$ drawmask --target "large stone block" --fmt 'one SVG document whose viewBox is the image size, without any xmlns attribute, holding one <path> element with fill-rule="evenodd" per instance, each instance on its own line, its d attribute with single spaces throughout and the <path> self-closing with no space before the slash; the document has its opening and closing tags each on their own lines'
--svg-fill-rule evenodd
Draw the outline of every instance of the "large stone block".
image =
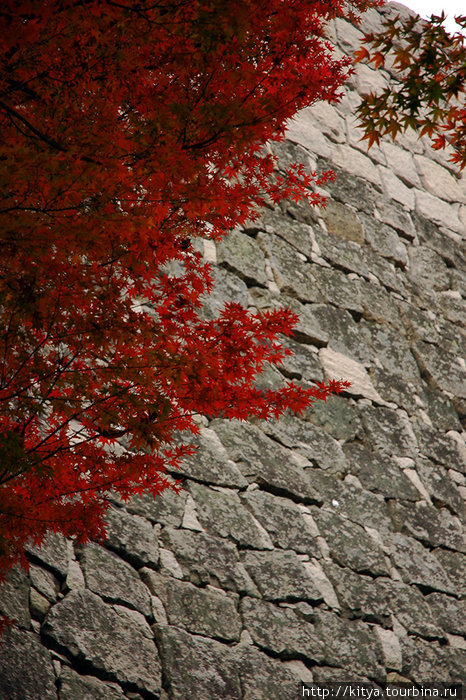
<svg viewBox="0 0 466 700">
<path fill-rule="evenodd" d="M 117 681 L 129 690 L 145 693 L 149 697 L 158 697 L 161 687 L 161 665 L 150 627 L 141 614 L 119 606 L 112 606 L 103 602 L 101 598 L 88 590 L 70 592 L 65 598 L 52 607 L 46 618 L 43 627 L 44 640 L 72 657 L 84 667 L 105 675 L 110 680 Z"/>
</svg>

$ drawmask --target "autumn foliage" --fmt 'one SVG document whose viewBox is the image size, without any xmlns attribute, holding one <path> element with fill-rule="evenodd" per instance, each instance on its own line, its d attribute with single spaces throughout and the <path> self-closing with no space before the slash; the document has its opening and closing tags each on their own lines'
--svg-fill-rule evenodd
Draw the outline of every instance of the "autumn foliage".
<svg viewBox="0 0 466 700">
<path fill-rule="evenodd" d="M 395 139 L 397 134 L 411 127 L 421 136 L 425 134 L 432 139 L 434 149 L 443 149 L 448 146 L 453 150 L 450 159 L 461 170 L 466 166 L 466 108 L 465 103 L 466 81 L 466 51 L 465 38 L 461 30 L 466 28 L 466 16 L 455 17 L 459 30 L 451 35 L 444 29 L 445 14 L 433 15 L 429 21 L 423 20 L 418 16 L 387 18 L 384 23 L 383 31 L 365 36 L 365 44 L 356 53 L 356 59 L 371 61 L 375 67 L 386 67 L 394 71 L 398 85 L 385 88 L 382 92 L 365 96 L 357 111 L 369 144 L 378 143 L 381 136 L 388 135 Z"/>
<path fill-rule="evenodd" d="M 288 381 L 279 390 L 258 390 L 254 380 L 267 365 L 279 363 L 284 353 L 278 336 L 291 333 L 296 317 L 287 308 L 254 314 L 231 302 L 213 320 L 204 320 L 201 300 L 211 287 L 211 273 L 193 243 L 197 237 L 220 239 L 229 229 L 244 222 L 261 204 L 291 197 L 321 203 L 312 186 L 322 180 L 298 166 L 279 173 L 264 143 L 282 138 L 285 120 L 316 100 L 335 100 L 349 63 L 333 57 L 322 33 L 327 19 L 370 4 L 364 0 L 348 4 L 334 0 L 194 0 L 118 2 L 86 0 L 4 0 L 0 12 L 1 233 L 0 280 L 0 570 L 22 557 L 25 541 L 40 542 L 48 529 L 83 540 L 104 534 L 103 517 L 111 492 L 125 499 L 144 490 L 158 495 L 167 485 L 166 469 L 172 470 L 192 448 L 177 436 L 196 434 L 195 413 L 236 418 L 280 416 L 287 408 L 298 412 L 342 385 L 336 382 L 304 388 Z"/>
</svg>

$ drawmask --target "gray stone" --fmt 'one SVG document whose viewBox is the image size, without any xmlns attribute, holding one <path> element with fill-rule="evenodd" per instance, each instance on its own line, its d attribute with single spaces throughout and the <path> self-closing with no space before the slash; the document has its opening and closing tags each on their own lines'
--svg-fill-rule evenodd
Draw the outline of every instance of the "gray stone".
<svg viewBox="0 0 466 700">
<path fill-rule="evenodd" d="M 7 700 L 57 700 L 55 680 L 50 652 L 41 644 L 38 636 L 33 633 L 19 630 L 13 627 L 3 631 L 0 647 L 0 698 Z"/>
<path fill-rule="evenodd" d="M 14 621 L 16 625 L 22 628 L 29 629 L 31 624 L 31 618 L 29 608 L 30 580 L 28 576 L 21 567 L 17 566 L 9 570 L 0 584 L 0 615 L 6 616 L 9 620 Z"/>
<path fill-rule="evenodd" d="M 392 227 L 380 222 L 369 216 L 362 215 L 363 219 L 365 238 L 368 242 L 375 253 L 391 260 L 397 265 L 405 268 L 408 263 L 408 256 L 406 247 Z"/>
<path fill-rule="evenodd" d="M 316 226 L 314 230 L 314 237 L 319 247 L 320 255 L 335 266 L 348 272 L 352 272 L 364 277 L 370 277 L 370 271 L 364 259 L 362 243 L 360 244 L 351 240 L 346 240 L 338 236 L 334 236 L 325 232 L 319 227 Z"/>
<path fill-rule="evenodd" d="M 226 594 L 222 591 L 213 587 L 199 588 L 188 582 L 179 581 L 147 569 L 144 572 L 144 579 L 152 594 L 160 598 L 164 606 L 169 624 L 183 628 L 192 633 L 212 637 L 229 642 L 240 640 L 241 622 L 237 609 L 238 603 L 238 596 L 231 594 Z"/>
<path fill-rule="evenodd" d="M 391 514 L 397 530 L 407 535 L 414 537 L 429 546 L 442 546 L 460 551 L 466 552 L 466 544 L 464 536 L 459 520 L 453 517 L 447 509 L 439 510 L 426 502 L 411 503 L 407 504 L 400 501 L 391 503 Z"/>
<path fill-rule="evenodd" d="M 416 231 L 411 216 L 398 202 L 380 197 L 377 202 L 375 210 L 382 222 L 389 225 L 397 231 L 401 237 L 407 239 L 411 242 L 416 236 Z"/>
<path fill-rule="evenodd" d="M 329 305 L 319 305 L 315 304 L 310 307 L 320 326 L 326 332 L 328 339 L 328 347 L 353 359 L 364 364 L 369 364 L 371 357 L 371 353 L 365 344 L 361 340 L 360 324 L 356 323 L 349 312 L 343 309 L 339 309 Z"/>
<path fill-rule="evenodd" d="M 373 575 L 383 575 L 388 573 L 387 567 L 383 553 L 377 542 L 370 537 L 362 526 L 341 515 L 335 510 L 319 509 L 312 506 L 311 511 L 320 531 L 328 543 L 330 550 L 330 555 L 337 563 L 363 573 L 369 572 Z"/>
<path fill-rule="evenodd" d="M 374 211 L 374 206 L 380 195 L 374 186 L 361 178 L 347 172 L 341 168 L 323 158 L 318 158 L 318 170 L 332 170 L 336 176 L 335 180 L 326 183 L 326 188 L 330 193 L 333 199 L 346 205 L 350 205 L 354 210 L 362 210 L 370 214 Z"/>
<path fill-rule="evenodd" d="M 364 242 L 364 229 L 361 220 L 352 208 L 338 201 L 332 199 L 328 199 L 326 205 L 322 211 L 322 217 L 329 233 L 340 237 L 348 241 L 352 241 L 361 244 Z"/>
<path fill-rule="evenodd" d="M 447 576 L 453 583 L 453 587 L 447 592 L 451 592 L 457 595 L 466 596 L 466 555 L 462 553 L 447 550 L 440 548 L 436 548 L 432 553 L 439 564 L 445 571 Z"/>
<path fill-rule="evenodd" d="M 392 403 L 402 408 L 410 415 L 417 412 L 420 406 L 420 400 L 419 395 L 423 395 L 423 387 L 421 379 L 416 385 L 404 379 L 399 375 L 395 375 L 383 369 L 375 367 L 371 367 L 369 373 L 375 388 L 384 401 Z"/>
<path fill-rule="evenodd" d="M 90 543 L 83 548 L 79 554 L 81 564 L 87 587 L 92 591 L 100 596 L 107 602 L 121 604 L 137 610 L 146 616 L 150 616 L 151 612 L 150 598 L 148 590 L 132 567 L 114 554 L 97 545 Z"/>
<path fill-rule="evenodd" d="M 384 626 L 391 626 L 391 616 L 395 615 L 397 619 L 405 628 L 408 632 L 432 638 L 441 636 L 441 630 L 432 620 L 432 614 L 422 594 L 416 587 L 384 577 L 373 578 L 355 573 L 349 570 L 330 563 L 324 563 L 324 569 L 335 588 L 339 600 L 346 614 L 352 617 L 361 618 L 371 622 L 375 621 Z"/>
<path fill-rule="evenodd" d="M 450 265 L 464 270 L 466 259 L 466 254 L 456 242 L 442 231 L 436 224 L 414 212 L 413 215 L 413 221 L 420 240 L 424 245 L 433 250 Z"/>
<path fill-rule="evenodd" d="M 114 683 L 107 683 L 90 676 L 81 676 L 68 667 L 63 667 L 59 677 L 59 700 L 126 700 L 126 697 L 120 687 Z"/>
<path fill-rule="evenodd" d="M 466 398 L 466 379 L 465 372 L 460 363 L 456 355 L 449 352 L 443 347 L 438 347 L 434 345 L 420 341 L 413 343 L 412 349 L 415 357 L 422 371 L 427 376 L 429 383 L 445 391 L 462 398 Z"/>
<path fill-rule="evenodd" d="M 376 365 L 389 372 L 400 376 L 405 380 L 415 383 L 419 382 L 420 374 L 416 361 L 404 336 L 396 329 L 364 320 L 360 320 L 359 329 L 359 343 L 366 343 L 367 352 L 372 364 Z"/>
<path fill-rule="evenodd" d="M 247 482 L 235 464 L 229 459 L 223 447 L 215 434 L 209 429 L 201 429 L 201 434 L 191 441 L 198 446 L 197 452 L 192 456 L 185 459 L 177 471 L 177 475 L 183 474 L 193 479 L 222 486 L 239 487 L 247 486 Z"/>
<path fill-rule="evenodd" d="M 370 248 L 365 246 L 363 253 L 364 262 L 379 282 L 390 291 L 395 292 L 403 297 L 409 296 L 406 286 L 406 276 L 399 268 L 395 268 L 394 264 L 391 260 L 381 257 Z"/>
<path fill-rule="evenodd" d="M 191 482 L 187 487 L 193 497 L 196 505 L 196 513 L 201 524 L 207 532 L 224 537 L 230 537 L 240 545 L 257 549 L 270 548 L 270 543 L 259 528 L 248 510 L 243 506 L 237 493 L 231 490 L 217 491 L 205 486 Z"/>
<path fill-rule="evenodd" d="M 358 284 L 344 273 L 339 270 L 325 268 L 314 265 L 313 270 L 313 274 L 317 287 L 321 292 L 323 298 L 326 303 L 330 303 L 338 307 L 347 309 L 351 311 L 362 312 L 363 308 L 360 296 L 360 289 Z"/>
<path fill-rule="evenodd" d="M 274 544 L 283 549 L 290 549 L 301 553 L 319 557 L 320 551 L 314 534 L 310 530 L 297 505 L 288 499 L 282 498 L 260 490 L 247 492 L 242 496 L 242 500 L 252 512 L 254 516 L 268 532 Z"/>
<path fill-rule="evenodd" d="M 435 318 L 434 314 L 419 308 L 411 302 L 399 301 L 398 306 L 400 313 L 400 317 L 406 330 L 410 337 L 419 340 L 425 341 L 429 343 L 436 343 L 441 342 L 441 337 L 436 317 Z"/>
<path fill-rule="evenodd" d="M 456 593 L 455 587 L 436 557 L 418 542 L 399 533 L 384 538 L 389 549 L 390 556 L 402 579 L 407 583 L 415 583 L 423 589 L 432 591 L 436 590 L 452 594 Z"/>
<path fill-rule="evenodd" d="M 148 565 L 156 565 L 159 557 L 157 535 L 152 526 L 144 519 L 135 515 L 130 515 L 124 510 L 111 507 L 106 514 L 107 537 L 104 545 L 119 554 L 133 565 L 137 567 Z"/>
<path fill-rule="evenodd" d="M 285 697 L 292 698 L 299 684 L 295 675 L 280 661 L 272 659 L 252 646 L 240 645 L 232 650 L 232 661 L 236 664 L 241 684 L 242 698 L 249 700 L 281 700 Z"/>
<path fill-rule="evenodd" d="M 323 469 L 327 469 L 333 472 L 344 471 L 346 467 L 346 461 L 340 444 L 332 437 L 315 426 L 295 416 L 285 415 L 278 421 L 268 422 L 263 425 L 264 431 L 271 435 L 288 447 L 292 448 Z"/>
<path fill-rule="evenodd" d="M 381 645 L 372 627 L 362 622 L 342 619 L 333 613 L 317 609 L 315 613 L 315 630 L 320 639 L 325 639 L 324 646 L 323 663 L 332 666 L 340 666 L 357 674 L 366 675 L 375 680 L 380 681 L 385 681 L 385 670 L 383 666 L 383 655 Z"/>
<path fill-rule="evenodd" d="M 32 564 L 29 568 L 29 576 L 31 581 L 31 585 L 51 602 L 55 602 L 60 588 L 58 581 L 52 573 L 41 567 Z"/>
<path fill-rule="evenodd" d="M 466 601 L 462 600 L 457 600 L 449 596 L 444 595 L 440 593 L 432 593 L 426 597 L 426 601 L 429 606 L 435 620 L 439 627 L 452 634 L 466 636 Z"/>
<path fill-rule="evenodd" d="M 184 492 L 177 493 L 171 489 L 165 489 L 159 496 L 155 497 L 149 493 L 134 496 L 126 505 L 128 511 L 139 515 L 152 521 L 173 527 L 180 527 L 184 513 L 187 494 Z"/>
<path fill-rule="evenodd" d="M 305 619 L 291 607 L 280 607 L 268 602 L 245 597 L 241 602 L 241 612 L 245 626 L 257 646 L 275 655 L 280 655 L 286 658 L 303 657 L 313 662 L 321 662 L 324 657 L 325 636 L 318 635 L 311 621 Z"/>
<path fill-rule="evenodd" d="M 317 286 L 312 265 L 300 259 L 302 255 L 292 246 L 282 239 L 272 234 L 258 233 L 258 239 L 259 243 L 269 259 L 276 283 L 282 292 L 305 302 L 315 302 L 322 301 L 322 296 Z"/>
<path fill-rule="evenodd" d="M 182 569 L 184 576 L 195 585 L 210 584 L 230 590 L 254 595 L 258 594 L 253 582 L 240 563 L 236 547 L 228 540 L 203 533 L 175 530 L 166 527 L 162 534 L 162 540 L 165 546 L 173 552 Z"/>
<path fill-rule="evenodd" d="M 456 470 L 466 472 L 466 464 L 463 456 L 460 451 L 457 441 L 451 437 L 433 429 L 419 421 L 415 421 L 413 425 L 422 454 L 439 463 Z"/>
<path fill-rule="evenodd" d="M 447 508 L 453 513 L 457 515 L 464 521 L 465 507 L 464 501 L 456 485 L 449 476 L 445 475 L 445 470 L 429 460 L 419 457 L 416 461 L 416 467 L 422 481 L 426 486 L 432 501 L 437 508 Z"/>
<path fill-rule="evenodd" d="M 457 683 L 466 680 L 466 651 L 456 650 L 445 647 L 441 647 L 436 643 L 428 642 L 415 638 L 408 637 L 401 640 L 403 664 L 402 673 L 417 684 L 436 683 Z"/>
<path fill-rule="evenodd" d="M 237 664 L 232 657 L 232 653 L 229 647 L 217 641 L 199 636 L 194 636 L 176 628 L 164 625 L 156 625 L 154 629 L 157 642 L 164 664 L 165 685 L 169 692 L 169 697 L 174 700 L 207 700 L 207 698 L 227 698 L 233 700 L 241 700 L 243 696 L 241 690 L 241 683 Z"/>
<path fill-rule="evenodd" d="M 222 267 L 213 266 L 212 273 L 214 285 L 211 291 L 201 296 L 202 307 L 199 311 L 201 317 L 205 319 L 213 319 L 218 317 L 219 313 L 224 307 L 226 302 L 231 301 L 238 303 L 247 308 L 249 298 L 248 289 L 244 281 L 234 274 Z"/>
<path fill-rule="evenodd" d="M 323 381 L 323 374 L 318 355 L 305 345 L 287 337 L 282 343 L 285 348 L 291 351 L 292 354 L 284 357 L 279 367 L 280 371 L 289 378 L 319 381 Z"/>
<path fill-rule="evenodd" d="M 424 246 L 419 246 L 410 250 L 410 263 L 408 276 L 422 289 L 444 290 L 449 288 L 449 274 L 447 266 L 439 255 L 434 251 Z"/>
<path fill-rule="evenodd" d="M 299 316 L 298 321 L 293 331 L 293 337 L 301 343 L 315 345 L 313 346 L 321 347 L 327 344 L 329 340 L 328 334 L 321 324 L 319 319 L 314 312 L 314 305 L 308 304 L 302 304 L 294 298 L 283 296 L 282 297 L 289 308 Z"/>
<path fill-rule="evenodd" d="M 267 277 L 265 271 L 265 261 L 264 254 L 256 240 L 245 234 L 237 230 L 233 230 L 219 243 L 217 252 L 218 258 L 218 262 L 237 273 L 247 282 L 251 282 L 266 286 L 267 282 Z"/>
<path fill-rule="evenodd" d="M 257 483 L 268 490 L 281 495 L 294 497 L 300 499 L 312 496 L 308 477 L 302 468 L 292 462 L 289 452 L 276 442 L 268 437 L 257 427 L 252 424 L 217 420 L 211 424 L 225 445 L 230 457 L 237 462 L 248 481 Z"/>
<path fill-rule="evenodd" d="M 360 435 L 362 427 L 357 408 L 355 404 L 346 398 L 338 396 L 330 396 L 325 402 L 317 401 L 312 405 L 307 415 L 309 420 L 315 425 L 322 428 L 328 433 L 338 440 L 351 441 Z"/>
<path fill-rule="evenodd" d="M 339 516 L 346 517 L 350 520 L 364 526 L 370 526 L 382 531 L 389 529 L 391 523 L 384 498 L 346 480 L 341 481 L 332 475 L 314 467 L 305 470 L 309 476 L 310 482 L 315 492 L 315 499 L 321 505 L 325 505 L 327 509 L 337 512 Z"/>
<path fill-rule="evenodd" d="M 242 558 L 244 565 L 263 597 L 270 601 L 281 601 L 304 600 L 317 602 L 322 600 L 322 595 L 316 587 L 294 550 L 284 551 L 260 552 L 249 551 L 245 552 Z"/>
<path fill-rule="evenodd" d="M 36 545 L 26 545 L 26 551 L 33 561 L 38 561 L 43 564 L 49 569 L 62 578 L 66 577 L 68 565 L 68 551 L 65 538 L 60 534 L 49 531 L 40 547 Z"/>
<path fill-rule="evenodd" d="M 136 612 L 127 610 L 119 606 L 111 606 L 103 602 L 97 595 L 87 590 L 71 592 L 51 609 L 47 616 L 42 629 L 45 640 L 74 658 L 89 670 L 94 669 L 97 673 L 104 674 L 110 680 L 117 681 L 129 690 L 138 690 L 152 697 L 158 697 L 161 687 L 161 666 L 151 630 L 143 616 Z"/>
<path fill-rule="evenodd" d="M 379 407 L 363 406 L 361 410 L 362 423 L 370 446 L 372 450 L 388 457 L 394 455 L 401 457 L 412 457 L 417 455 L 417 449 L 416 438 L 408 426 L 407 421 L 403 421 L 397 411 L 384 407 Z"/>
<path fill-rule="evenodd" d="M 270 210 L 266 209 L 262 215 L 260 220 L 265 226 L 264 230 L 270 231 L 272 228 L 274 233 L 279 236 L 301 253 L 307 257 L 310 256 L 312 228 L 308 225 L 292 220 L 289 216 L 285 218 L 280 209 Z"/>
<path fill-rule="evenodd" d="M 389 323 L 395 327 L 399 327 L 399 312 L 394 297 L 382 286 L 362 279 L 357 281 L 359 288 L 359 295 L 363 311 L 363 317 L 370 321 L 375 321 L 382 324 Z"/>
<path fill-rule="evenodd" d="M 344 450 L 351 473 L 357 476 L 365 487 L 380 494 L 386 498 L 397 498 L 401 497 L 407 500 L 415 501 L 419 499 L 419 493 L 400 468 L 389 459 L 376 452 L 371 452 L 358 443 L 344 446 Z"/>
</svg>

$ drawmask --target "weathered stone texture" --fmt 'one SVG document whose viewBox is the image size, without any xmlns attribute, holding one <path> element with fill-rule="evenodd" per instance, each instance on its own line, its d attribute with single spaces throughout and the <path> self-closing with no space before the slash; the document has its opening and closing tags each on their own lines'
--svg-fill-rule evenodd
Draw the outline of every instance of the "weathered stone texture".
<svg viewBox="0 0 466 700">
<path fill-rule="evenodd" d="M 202 417 L 197 452 L 168 478 L 182 480 L 182 492 L 166 491 L 157 499 L 145 493 L 124 504 L 116 498 L 108 513 L 108 541 L 79 548 L 59 535 L 50 534 L 42 548 L 28 547 L 29 571 L 12 571 L 0 588 L 0 613 L 16 621 L 0 644 L 0 698 L 10 700 L 286 700 L 299 696 L 302 681 L 466 681 L 466 551 L 465 538 L 466 458 L 464 423 L 466 416 L 466 251 L 466 181 L 428 142 L 409 133 L 369 151 L 359 140 L 354 115 L 359 90 L 385 85 L 391 74 L 360 64 L 339 104 L 308 107 L 290 122 L 287 142 L 271 145 L 282 170 L 295 161 L 312 170 L 334 170 L 337 179 L 326 184 L 327 208 L 315 209 L 306 203 L 286 202 L 264 209 L 256 220 L 236 229 L 222 243 L 194 242 L 212 264 L 214 287 L 202 313 L 212 319 L 228 300 L 258 311 L 287 305 L 300 316 L 294 335 L 283 342 L 294 353 L 257 381 L 264 388 L 292 379 L 306 386 L 328 379 L 348 378 L 353 385 L 341 395 L 315 405 L 300 416 L 286 415 L 279 421 L 231 421 Z M 327 32 L 341 54 L 355 49 L 363 31 L 378 31 L 382 15 L 374 9 L 363 16 L 360 30 L 337 19 Z M 396 3 L 380 10 L 390 16 L 408 11 Z"/>
</svg>

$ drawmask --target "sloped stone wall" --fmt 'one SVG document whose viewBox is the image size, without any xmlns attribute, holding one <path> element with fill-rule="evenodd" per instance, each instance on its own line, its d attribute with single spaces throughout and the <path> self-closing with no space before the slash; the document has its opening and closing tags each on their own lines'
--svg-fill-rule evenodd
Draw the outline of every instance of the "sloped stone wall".
<svg viewBox="0 0 466 700">
<path fill-rule="evenodd" d="M 338 179 L 328 185 L 329 203 L 324 211 L 292 203 L 264 211 L 261 220 L 234 232 L 219 247 L 206 241 L 203 252 L 215 265 L 217 288 L 205 307 L 209 315 L 228 299 L 259 309 L 288 304 L 302 316 L 281 372 L 269 371 L 261 381 L 268 386 L 293 377 L 304 384 L 327 377 L 347 377 L 354 383 L 347 394 L 317 405 L 302 418 L 287 416 L 279 422 L 241 424 L 203 418 L 199 453 L 183 467 L 184 489 L 180 496 L 169 492 L 157 500 L 141 496 L 127 504 L 115 503 L 110 512 L 108 542 L 79 549 L 59 536 L 51 536 L 43 549 L 30 549 L 30 573 L 12 572 L 0 595 L 0 608 L 18 621 L 16 627 L 6 632 L 0 651 L 0 697 L 10 700 L 232 699 L 282 700 L 300 697 L 301 681 L 464 681 L 466 667 L 464 502 L 466 495 L 466 462 L 461 420 L 466 406 L 464 335 L 466 188 L 442 155 L 409 135 L 366 152 L 352 116 L 359 92 L 385 83 L 389 75 L 361 65 L 339 106 L 315 105 L 291 123 L 286 144 L 277 149 L 282 165 L 294 159 L 316 169 L 334 169 Z M 339 20 L 328 30 L 342 52 L 355 49 L 361 31 Z M 379 24 L 378 13 L 368 13 L 362 29 Z"/>
</svg>

